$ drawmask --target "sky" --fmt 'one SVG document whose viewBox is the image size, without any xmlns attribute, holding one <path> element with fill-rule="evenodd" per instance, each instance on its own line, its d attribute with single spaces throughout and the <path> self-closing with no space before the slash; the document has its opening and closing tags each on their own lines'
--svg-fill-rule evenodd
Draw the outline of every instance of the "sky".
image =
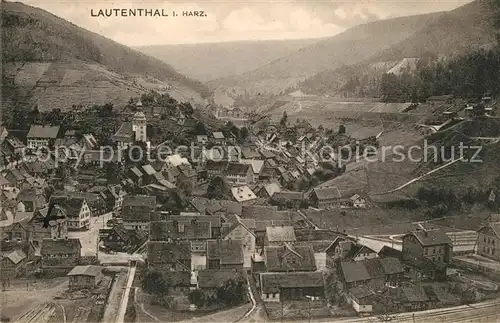
<svg viewBox="0 0 500 323">
<path fill-rule="evenodd" d="M 183 1 L 143 0 L 116 1 L 110 0 L 92 1 L 86 0 L 21 0 L 23 3 L 44 9 L 77 25 L 129 46 L 139 46 L 169 44 L 182 44 L 250 40 L 263 40 L 317 38 L 332 36 L 341 32 L 350 27 L 377 20 L 433 12 L 451 10 L 467 3 L 472 0 L 345 0 L 341 1 L 333 0 L 228 0 L 224 1 L 216 0 Z M 91 12 L 96 14 L 101 10 L 114 8 L 125 9 L 161 9 L 170 17 L 92 17 Z M 206 12 L 206 17 L 182 17 L 181 11 L 202 11 Z M 170 14 L 173 10 L 179 14 L 176 18 Z"/>
</svg>

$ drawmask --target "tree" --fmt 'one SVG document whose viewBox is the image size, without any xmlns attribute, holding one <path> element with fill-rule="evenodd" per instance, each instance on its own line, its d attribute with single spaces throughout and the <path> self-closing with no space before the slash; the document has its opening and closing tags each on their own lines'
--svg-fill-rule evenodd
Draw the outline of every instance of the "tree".
<svg viewBox="0 0 500 323">
<path fill-rule="evenodd" d="M 217 176 L 210 181 L 208 185 L 206 197 L 212 199 L 225 199 L 229 194 L 229 190 L 230 192 L 229 186 L 225 180 L 221 177 Z"/>
<path fill-rule="evenodd" d="M 284 110 L 283 115 L 280 121 L 280 125 L 283 127 L 286 127 L 288 123 L 288 116 L 286 110 L 285 112 Z"/>
<path fill-rule="evenodd" d="M 198 307 L 203 307 L 205 304 L 205 296 L 203 292 L 199 289 L 195 289 L 195 290 L 190 291 L 189 295 L 188 293 L 188 298 L 191 304 L 193 304 Z"/>
<path fill-rule="evenodd" d="M 141 283 L 142 288 L 147 292 L 161 297 L 168 295 L 170 287 L 170 282 L 167 276 L 164 276 L 161 272 L 155 271 L 148 271 L 144 276 Z"/>
<path fill-rule="evenodd" d="M 188 195 L 190 195 L 194 187 L 194 185 L 192 181 L 185 177 L 185 176 L 182 175 L 178 177 L 176 186 L 185 194 Z"/>
<path fill-rule="evenodd" d="M 246 284 L 245 280 L 241 277 L 238 278 L 227 280 L 222 286 L 217 289 L 217 299 L 224 304 L 228 306 L 232 306 L 240 304 L 245 301 L 246 293 Z"/>
</svg>

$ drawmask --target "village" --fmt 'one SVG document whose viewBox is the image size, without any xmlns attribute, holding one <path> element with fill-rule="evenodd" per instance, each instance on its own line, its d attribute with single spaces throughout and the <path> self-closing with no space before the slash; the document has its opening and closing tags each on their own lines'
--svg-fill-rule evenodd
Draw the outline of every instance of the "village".
<svg viewBox="0 0 500 323">
<path fill-rule="evenodd" d="M 151 123 L 159 125 L 153 104 L 145 107 L 139 98 L 131 106 L 126 118 L 106 141 L 98 140 L 93 133 L 50 124 L 32 124 L 27 132 L 1 127 L 0 134 L 2 164 L 0 173 L 1 203 L 0 220 L 2 288 L 2 321 L 28 322 L 35 317 L 37 322 L 180 321 L 203 315 L 242 308 L 242 312 L 225 320 L 282 320 L 363 316 L 392 317 L 400 313 L 422 311 L 496 300 L 500 295 L 500 215 L 494 214 L 475 222 L 475 227 L 458 228 L 452 224 L 418 220 L 396 223 L 378 200 L 352 185 L 330 186 L 327 182 L 350 170 L 335 162 L 342 157 L 332 152 L 327 158 L 320 156 L 322 143 L 333 140 L 336 146 L 376 145 L 377 135 L 353 140 L 342 126 L 335 130 L 315 127 L 304 120 L 291 124 L 285 112 L 279 121 L 245 115 L 249 122 L 243 127 L 237 127 L 217 117 L 203 118 L 186 109 L 160 118 L 180 129 L 193 127 L 192 135 L 182 138 L 196 148 L 159 158 L 162 147 L 175 147 L 177 136 L 162 142 L 150 139 Z M 23 302 L 33 289 L 44 296 Z M 143 148 L 145 153 L 138 157 L 132 151 L 132 146 Z M 387 227 L 382 234 L 372 230 L 378 224 Z M 309 147 L 307 155 L 300 152 L 303 146 Z M 363 232 L 361 222 L 372 229 Z"/>
</svg>

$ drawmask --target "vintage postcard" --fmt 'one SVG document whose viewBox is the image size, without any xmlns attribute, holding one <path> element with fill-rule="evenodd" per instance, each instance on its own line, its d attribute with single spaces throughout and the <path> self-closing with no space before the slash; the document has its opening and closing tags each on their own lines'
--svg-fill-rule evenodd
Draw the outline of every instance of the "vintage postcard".
<svg viewBox="0 0 500 323">
<path fill-rule="evenodd" d="M 1 0 L 0 173 L 0 323 L 265 322 L 500 322 L 500 0 L 221 0 Z"/>
</svg>

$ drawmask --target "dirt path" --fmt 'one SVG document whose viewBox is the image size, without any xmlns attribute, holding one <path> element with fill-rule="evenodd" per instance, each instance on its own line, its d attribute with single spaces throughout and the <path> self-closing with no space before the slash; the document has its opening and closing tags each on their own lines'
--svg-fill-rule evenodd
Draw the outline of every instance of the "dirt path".
<svg viewBox="0 0 500 323">
<path fill-rule="evenodd" d="M 66 278 L 61 278 L 48 281 L 37 281 L 33 282 L 19 281 L 13 282 L 7 290 L 0 293 L 0 307 L 3 316 L 12 318 L 19 317 L 25 313 L 34 309 L 38 306 L 44 303 L 49 302 L 68 288 L 68 283 Z M 28 283 L 28 287 L 27 289 L 26 283 Z"/>
<path fill-rule="evenodd" d="M 116 316 L 118 312 L 123 292 L 123 288 L 126 282 L 126 273 L 119 273 L 117 275 L 110 292 L 108 299 L 103 317 L 102 322 L 107 323 L 111 323 L 115 322 Z"/>
</svg>

